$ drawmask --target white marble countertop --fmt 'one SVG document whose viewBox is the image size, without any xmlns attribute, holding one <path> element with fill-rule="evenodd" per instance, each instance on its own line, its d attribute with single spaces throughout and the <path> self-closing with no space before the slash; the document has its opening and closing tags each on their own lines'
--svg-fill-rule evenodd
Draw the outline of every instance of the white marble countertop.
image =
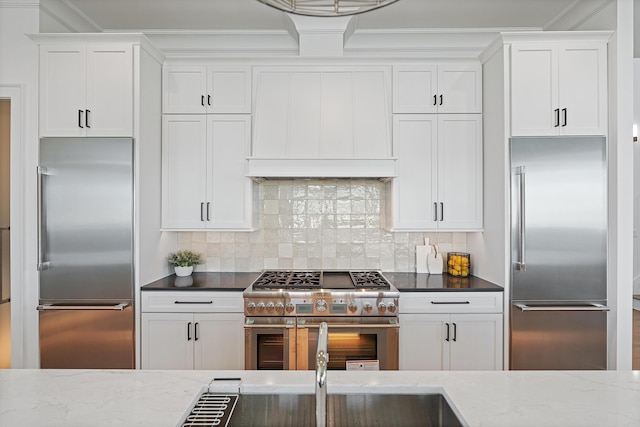
<svg viewBox="0 0 640 427">
<path fill-rule="evenodd" d="M 328 393 L 417 393 L 443 389 L 470 426 L 640 426 L 640 371 L 527 372 L 523 371 L 479 372 L 361 372 L 329 371 Z M 313 372 L 241 371 L 168 371 L 0 370 L 0 425 L 4 427 L 23 426 L 155 426 L 175 426 L 200 390 L 215 377 L 242 377 L 241 393 L 270 393 L 286 392 L 313 393 Z"/>
</svg>

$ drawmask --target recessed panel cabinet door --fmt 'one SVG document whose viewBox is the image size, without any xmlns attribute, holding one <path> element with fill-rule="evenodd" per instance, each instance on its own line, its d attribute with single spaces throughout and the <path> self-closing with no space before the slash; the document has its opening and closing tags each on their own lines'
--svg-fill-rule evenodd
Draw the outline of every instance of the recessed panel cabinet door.
<svg viewBox="0 0 640 427">
<path fill-rule="evenodd" d="M 558 104 L 558 93 L 557 70 L 558 55 L 555 43 L 518 43 L 511 46 L 511 117 L 512 135 L 516 136 L 539 135 L 553 135 L 557 134 L 556 120 L 557 116 L 555 112 Z"/>
<path fill-rule="evenodd" d="M 87 46 L 87 94 L 85 112 L 85 127 L 87 136 L 133 136 L 133 53 L 131 45 L 100 45 Z"/>
<path fill-rule="evenodd" d="M 164 115 L 162 125 L 162 185 L 163 189 L 162 208 L 162 223 L 164 228 L 175 228 L 194 229 L 206 227 L 207 177 L 207 118 L 203 115 Z"/>
<path fill-rule="evenodd" d="M 208 196 L 205 208 L 205 214 L 208 228 L 237 229 L 249 228 L 251 223 L 251 179 L 246 177 L 246 157 L 250 156 L 251 130 L 251 117 L 247 115 L 209 115 L 207 119 L 207 156 L 208 160 L 207 177 Z"/>
<path fill-rule="evenodd" d="M 219 313 L 215 314 L 195 314 L 194 319 L 195 334 L 194 347 L 194 369 L 214 369 L 237 370 L 244 369 L 244 315 L 240 313 Z"/>
<path fill-rule="evenodd" d="M 502 333 L 502 314 L 452 314 L 450 321 L 449 359 L 450 363 L 449 370 L 502 370 L 502 344 L 503 340 Z"/>
<path fill-rule="evenodd" d="M 436 100 L 438 109 L 438 113 L 482 113 L 482 88 L 481 67 L 479 63 L 469 64 L 470 65 L 454 64 L 446 64 L 438 65 L 438 92 Z"/>
<path fill-rule="evenodd" d="M 436 113 L 438 110 L 437 104 L 438 100 L 437 96 L 438 92 L 437 83 L 437 65 L 426 65 L 413 66 L 394 67 L 393 74 L 393 113 Z"/>
<path fill-rule="evenodd" d="M 141 352 L 143 369 L 168 369 L 189 370 L 193 369 L 193 351 L 194 347 L 193 324 L 193 314 L 189 313 L 142 313 L 142 345 Z"/>
<path fill-rule="evenodd" d="M 86 65 L 86 46 L 81 44 L 63 44 L 59 45 L 41 45 L 40 50 L 40 104 L 39 108 L 40 120 L 40 136 L 85 136 L 84 119 L 84 114 L 86 99 L 86 84 L 87 80 Z"/>
<path fill-rule="evenodd" d="M 438 176 L 437 180 L 438 192 L 439 228 L 452 230 L 475 229 L 481 229 L 483 224 L 482 215 L 482 119 L 481 115 L 473 115 L 452 114 L 438 116 Z"/>
<path fill-rule="evenodd" d="M 400 370 L 447 370 L 449 365 L 448 348 L 445 344 L 446 334 L 446 323 L 449 318 L 448 314 L 441 315 L 437 314 L 400 314 L 400 357 L 399 366 Z"/>
<path fill-rule="evenodd" d="M 207 99 L 207 113 L 251 113 L 251 67 L 208 67 L 207 90 L 207 97 L 212 97 Z"/>
<path fill-rule="evenodd" d="M 163 113 L 203 114 L 206 112 L 207 98 L 207 66 L 180 66 L 176 65 L 163 67 Z"/>
</svg>

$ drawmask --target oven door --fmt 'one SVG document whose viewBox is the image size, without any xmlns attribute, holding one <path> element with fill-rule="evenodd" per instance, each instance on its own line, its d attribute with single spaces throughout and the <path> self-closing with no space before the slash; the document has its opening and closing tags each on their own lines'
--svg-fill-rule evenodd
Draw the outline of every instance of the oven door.
<svg viewBox="0 0 640 427">
<path fill-rule="evenodd" d="M 245 370 L 286 370 L 295 369 L 295 349 L 296 345 L 295 318 L 287 317 L 246 317 L 244 326 L 245 336 Z"/>
<path fill-rule="evenodd" d="M 329 369 L 342 370 L 347 369 L 347 361 L 379 361 L 379 370 L 398 370 L 399 350 L 399 323 L 397 317 L 368 317 L 364 318 L 336 317 L 304 317 L 298 318 L 297 327 L 298 353 L 297 358 L 297 369 L 301 370 L 310 369 L 315 369 L 315 358 L 317 346 L 319 324 L 325 321 L 328 325 L 328 337 Z"/>
</svg>

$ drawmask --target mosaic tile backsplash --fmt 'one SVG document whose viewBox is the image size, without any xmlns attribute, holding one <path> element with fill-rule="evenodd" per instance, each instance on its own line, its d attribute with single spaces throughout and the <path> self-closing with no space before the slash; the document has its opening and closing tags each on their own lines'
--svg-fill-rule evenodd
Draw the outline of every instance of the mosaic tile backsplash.
<svg viewBox="0 0 640 427">
<path fill-rule="evenodd" d="M 180 232 L 178 236 L 179 248 L 197 251 L 205 255 L 206 265 L 197 266 L 195 271 L 260 271 L 264 269 L 369 269 L 393 272 L 415 272 L 415 246 L 423 244 L 425 237 L 429 237 L 432 243 L 437 243 L 441 252 L 466 251 L 466 233 L 425 233 L 389 232 L 384 229 L 385 221 L 386 185 L 374 179 L 334 179 L 312 180 L 297 179 L 293 180 L 269 180 L 258 184 L 259 200 L 259 230 L 252 232 Z"/>
</svg>

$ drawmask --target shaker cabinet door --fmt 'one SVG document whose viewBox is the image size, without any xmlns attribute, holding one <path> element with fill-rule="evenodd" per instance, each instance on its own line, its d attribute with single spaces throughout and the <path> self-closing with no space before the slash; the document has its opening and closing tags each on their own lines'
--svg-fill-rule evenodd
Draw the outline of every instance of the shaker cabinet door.
<svg viewBox="0 0 640 427">
<path fill-rule="evenodd" d="M 142 345 L 141 352 L 143 369 L 166 369 L 189 370 L 193 369 L 193 314 L 187 313 L 142 313 Z"/>
<path fill-rule="evenodd" d="M 195 335 L 194 342 L 194 369 L 244 370 L 244 313 L 220 313 L 218 314 L 196 314 L 194 318 Z"/>
</svg>

